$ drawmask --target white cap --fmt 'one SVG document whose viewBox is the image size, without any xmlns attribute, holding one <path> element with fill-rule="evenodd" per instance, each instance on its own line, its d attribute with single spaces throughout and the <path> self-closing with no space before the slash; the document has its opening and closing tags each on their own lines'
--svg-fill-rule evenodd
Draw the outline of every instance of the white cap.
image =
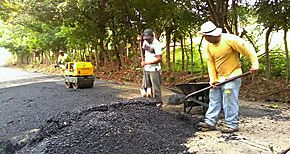
<svg viewBox="0 0 290 154">
<path fill-rule="evenodd" d="M 222 29 L 221 28 L 217 28 L 215 24 L 214 24 L 210 21 L 209 21 L 205 22 L 205 23 L 201 25 L 201 29 L 198 33 L 202 35 L 217 36 L 218 36 L 222 33 Z"/>
</svg>

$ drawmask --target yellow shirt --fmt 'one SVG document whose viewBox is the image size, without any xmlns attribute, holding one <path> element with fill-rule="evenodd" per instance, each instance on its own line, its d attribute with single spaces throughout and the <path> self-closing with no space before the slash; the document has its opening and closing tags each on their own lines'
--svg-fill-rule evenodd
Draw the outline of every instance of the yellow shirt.
<svg viewBox="0 0 290 154">
<path fill-rule="evenodd" d="M 59 55 L 58 60 L 58 61 L 60 64 L 64 64 L 65 63 L 67 58 L 68 58 L 68 54 L 64 53 L 63 57 L 62 55 Z"/>
<path fill-rule="evenodd" d="M 220 42 L 217 44 L 208 43 L 207 48 L 208 64 L 208 68 L 210 80 L 210 83 L 221 82 L 229 78 L 242 74 L 242 72 L 240 60 L 240 54 L 244 56 L 250 60 L 253 68 L 259 69 L 259 65 L 257 55 L 254 49 L 245 41 L 239 37 L 231 34 L 223 34 L 222 33 Z"/>
</svg>

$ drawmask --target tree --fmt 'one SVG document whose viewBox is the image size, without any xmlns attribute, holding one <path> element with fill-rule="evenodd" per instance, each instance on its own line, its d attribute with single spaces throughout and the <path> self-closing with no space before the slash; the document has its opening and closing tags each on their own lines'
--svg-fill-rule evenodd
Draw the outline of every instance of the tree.
<svg viewBox="0 0 290 154">
<path fill-rule="evenodd" d="M 287 31 L 289 27 L 289 10 L 290 6 L 289 1 L 285 0 L 272 0 L 268 1 L 262 0 L 258 0 L 255 5 L 258 17 L 258 22 L 263 25 L 267 29 L 265 41 L 265 49 L 266 69 L 266 74 L 267 78 L 270 78 L 271 74 L 270 56 L 269 45 L 269 39 L 270 33 L 274 30 L 278 30 L 282 29 Z M 288 76 L 289 78 L 289 66 L 288 51 L 287 44 L 285 44 L 285 47 L 287 68 L 286 68 Z M 284 36 L 284 40 L 285 40 L 285 36 L 287 33 Z M 287 43 L 287 41 L 283 42 Z"/>
</svg>

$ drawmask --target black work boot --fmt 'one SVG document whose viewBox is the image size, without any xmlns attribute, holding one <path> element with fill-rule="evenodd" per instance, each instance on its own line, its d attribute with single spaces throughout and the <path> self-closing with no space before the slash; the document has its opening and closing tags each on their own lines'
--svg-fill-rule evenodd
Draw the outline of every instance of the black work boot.
<svg viewBox="0 0 290 154">
<path fill-rule="evenodd" d="M 231 133 L 239 131 L 238 130 L 238 128 L 232 128 L 225 126 L 218 129 L 223 133 Z"/>
<path fill-rule="evenodd" d="M 202 130 L 200 131 L 207 131 L 214 130 L 217 128 L 214 126 L 212 126 L 205 122 L 200 122 L 196 125 Z"/>
</svg>

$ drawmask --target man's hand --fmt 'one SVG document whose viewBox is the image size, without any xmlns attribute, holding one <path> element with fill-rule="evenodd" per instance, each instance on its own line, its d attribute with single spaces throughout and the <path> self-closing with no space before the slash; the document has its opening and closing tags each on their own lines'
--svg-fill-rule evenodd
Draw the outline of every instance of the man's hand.
<svg viewBox="0 0 290 154">
<path fill-rule="evenodd" d="M 151 45 L 145 44 L 145 45 L 144 49 L 147 50 L 152 53 L 154 52 L 154 48 L 151 47 Z"/>
<path fill-rule="evenodd" d="M 217 86 L 215 85 L 219 83 L 220 82 L 216 82 L 212 83 L 209 83 L 211 87 L 216 88 Z"/>
<path fill-rule="evenodd" d="M 154 64 L 158 64 L 158 63 L 162 62 L 162 55 L 156 55 L 154 59 L 155 60 L 144 62 L 146 61 L 142 61 L 141 64 L 141 66 L 144 67 L 146 65 Z"/>
<path fill-rule="evenodd" d="M 258 72 L 259 69 L 255 68 L 253 68 L 253 67 L 249 69 L 250 73 L 254 73 L 253 74 Z"/>
<path fill-rule="evenodd" d="M 141 63 L 142 68 L 143 67 L 148 64 L 143 61 Z"/>
<path fill-rule="evenodd" d="M 142 41 L 142 36 L 140 35 L 137 36 L 137 41 Z"/>
</svg>

